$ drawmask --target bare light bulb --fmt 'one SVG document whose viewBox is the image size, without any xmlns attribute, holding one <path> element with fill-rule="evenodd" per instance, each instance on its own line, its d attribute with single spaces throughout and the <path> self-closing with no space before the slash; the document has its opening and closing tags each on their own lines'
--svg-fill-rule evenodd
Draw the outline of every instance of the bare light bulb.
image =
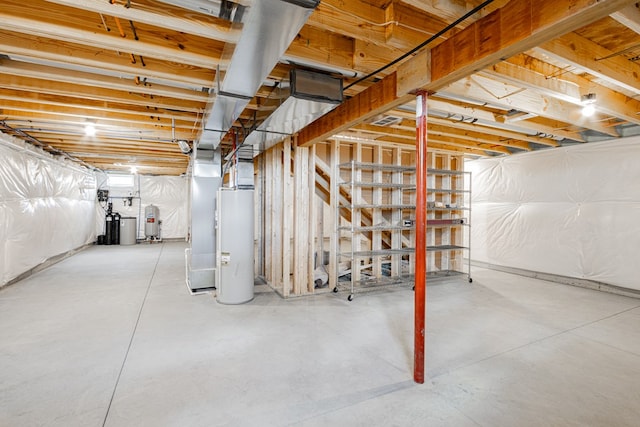
<svg viewBox="0 0 640 427">
<path fill-rule="evenodd" d="M 96 135 L 96 129 L 94 125 L 92 124 L 87 124 L 85 127 L 85 134 L 88 136 L 92 137 Z"/>
<path fill-rule="evenodd" d="M 135 166 L 131 166 L 130 169 L 131 174 L 136 174 L 137 172 L 137 167 Z"/>
<path fill-rule="evenodd" d="M 594 115 L 596 110 L 596 109 L 594 104 L 586 104 L 582 109 L 582 115 L 586 117 L 590 117 Z"/>
</svg>

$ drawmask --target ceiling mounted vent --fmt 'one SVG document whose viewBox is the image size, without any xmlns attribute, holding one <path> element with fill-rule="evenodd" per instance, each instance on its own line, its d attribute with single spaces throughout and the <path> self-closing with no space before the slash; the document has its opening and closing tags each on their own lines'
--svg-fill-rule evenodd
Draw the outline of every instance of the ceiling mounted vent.
<svg viewBox="0 0 640 427">
<path fill-rule="evenodd" d="M 370 124 L 378 126 L 389 126 L 397 124 L 401 122 L 402 121 L 402 117 L 395 116 L 391 115 L 381 115 L 374 117 L 374 118 L 370 123 Z"/>
</svg>

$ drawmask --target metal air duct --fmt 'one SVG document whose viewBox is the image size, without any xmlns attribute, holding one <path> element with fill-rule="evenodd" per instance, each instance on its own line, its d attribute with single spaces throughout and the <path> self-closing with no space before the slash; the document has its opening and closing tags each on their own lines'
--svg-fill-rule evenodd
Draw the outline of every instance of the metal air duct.
<svg viewBox="0 0 640 427">
<path fill-rule="evenodd" d="M 219 85 L 213 107 L 206 119 L 199 143 L 203 148 L 215 149 L 240 115 L 291 43 L 318 4 L 320 0 L 261 0 L 253 3 L 244 14 L 243 29 L 228 66 Z"/>
<path fill-rule="evenodd" d="M 187 249 L 187 283 L 192 293 L 215 287 L 216 251 L 216 232 L 214 218 L 217 202 L 216 194 L 222 183 L 222 164 L 219 144 L 268 76 L 317 5 L 320 0 L 256 0 L 247 8 L 239 8 L 229 2 L 219 2 L 215 11 L 222 17 L 235 20 L 242 16 L 242 31 L 229 62 L 228 68 L 218 75 L 219 83 L 211 111 L 206 115 L 200 139 L 195 145 L 192 153 L 191 206 L 191 248 Z M 238 188 L 251 188 L 253 179 L 252 162 L 238 162 Z M 202 0 L 182 0 L 183 3 L 201 4 Z"/>
<path fill-rule="evenodd" d="M 254 146 L 254 156 L 266 150 L 282 140 L 287 136 L 297 132 L 318 118 L 326 114 L 342 102 L 343 98 L 342 80 L 325 74 L 299 69 L 292 69 L 290 75 L 290 86 L 287 88 L 289 95 L 281 105 L 255 130 L 248 135 L 243 144 Z"/>
</svg>

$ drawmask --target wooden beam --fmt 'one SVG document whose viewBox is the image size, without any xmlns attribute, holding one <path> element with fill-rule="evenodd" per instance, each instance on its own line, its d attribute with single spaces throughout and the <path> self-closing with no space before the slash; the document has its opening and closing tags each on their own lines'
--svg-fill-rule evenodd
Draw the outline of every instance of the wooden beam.
<svg viewBox="0 0 640 427">
<path fill-rule="evenodd" d="M 513 154 L 506 147 L 499 145 L 479 143 L 443 136 L 429 135 L 429 146 L 433 143 L 438 145 L 436 146 L 446 146 L 452 149 L 455 148 L 459 148 L 481 150 L 489 153 L 506 154 L 508 155 Z M 395 142 L 408 145 L 411 143 L 406 137 L 390 136 L 385 136 L 380 138 L 387 142 Z"/>
<path fill-rule="evenodd" d="M 27 78 L 33 78 L 73 84 L 74 85 L 89 86 L 135 93 L 168 97 L 205 103 L 209 100 L 208 92 L 192 90 L 151 83 L 135 82 L 133 75 L 128 78 L 115 77 L 79 71 L 68 70 L 47 66 L 2 59 L 0 59 L 0 73 Z"/>
<path fill-rule="evenodd" d="M 371 5 L 361 0 L 339 1 L 341 0 L 323 0 L 314 12 L 309 18 L 306 25 L 345 35 L 353 38 L 358 39 L 371 43 L 382 45 L 386 44 L 386 38 L 385 29 L 383 25 L 385 21 L 385 14 L 383 9 Z"/>
<path fill-rule="evenodd" d="M 521 141 L 507 140 L 498 136 L 489 135 L 478 132 L 473 132 L 466 130 L 456 129 L 446 125 L 433 123 L 431 118 L 429 118 L 428 130 L 430 139 L 434 136 L 446 137 L 477 144 L 487 144 L 491 146 L 499 146 L 516 148 L 520 150 L 529 151 L 532 150 L 527 142 Z M 391 135 L 401 137 L 415 142 L 415 121 L 409 120 L 405 120 L 400 125 L 393 127 L 386 127 L 371 125 L 357 125 L 352 129 L 364 131 L 381 135 Z"/>
<path fill-rule="evenodd" d="M 0 74 L 0 88 L 6 89 L 27 91 L 58 96 L 80 96 L 94 100 L 130 104 L 144 107 L 165 109 L 198 113 L 204 111 L 205 103 L 159 96 L 152 96 L 141 94 L 134 94 L 124 91 L 109 90 L 95 87 L 83 86 L 40 79 L 28 78 L 4 74 Z"/>
<path fill-rule="evenodd" d="M 421 68 L 431 76 L 428 83 L 421 88 L 431 91 L 436 91 L 477 71 L 526 50 L 608 15 L 634 2 L 630 0 L 605 0 L 595 3 L 590 0 L 524 0 L 509 2 L 503 7 L 472 24 L 446 41 L 431 49 L 430 62 L 420 55 L 418 67 L 412 58 L 398 68 L 397 74 L 401 76 L 409 70 L 415 75 Z M 396 92 L 398 77 L 393 73 L 352 98 L 301 131 L 298 140 L 300 145 L 309 145 L 323 140 L 379 113 L 407 102 L 412 99 L 405 94 Z M 411 87 L 403 84 L 403 92 Z"/>
<path fill-rule="evenodd" d="M 433 142 L 429 142 L 429 150 L 433 152 L 447 153 L 460 154 L 466 154 L 475 156 L 486 157 L 494 157 L 489 155 L 486 151 L 474 148 L 456 147 L 444 144 Z"/>
<path fill-rule="evenodd" d="M 302 130 L 298 137 L 298 143 L 303 146 L 327 139 L 335 134 L 348 129 L 354 125 L 385 111 L 405 103 L 412 99 L 410 95 L 400 98 L 396 96 L 396 73 L 393 73 L 359 94 L 345 101 L 341 105 Z"/>
<path fill-rule="evenodd" d="M 359 39 L 355 39 L 354 44 L 354 57 L 353 59 L 354 69 L 364 73 L 370 73 L 385 66 L 399 57 L 404 53 L 402 50 L 386 45 L 376 45 Z M 389 68 L 374 77 L 382 78 L 395 70 L 395 68 Z"/>
<path fill-rule="evenodd" d="M 517 126 L 523 129 L 527 129 L 539 135 L 541 134 L 549 138 L 549 137 L 572 140 L 578 142 L 587 142 L 587 139 L 582 136 L 581 133 L 584 129 L 578 125 L 571 124 L 563 120 L 554 120 L 542 117 L 534 117 L 529 119 L 516 122 Z M 502 116 L 497 116 L 495 121 L 504 121 L 506 117 Z"/>
<path fill-rule="evenodd" d="M 156 59 L 152 57 L 136 57 L 133 63 L 129 55 L 110 50 L 102 49 L 97 50 L 92 46 L 24 34 L 20 34 L 0 30 L 0 52 L 13 57 L 18 57 L 30 61 L 45 61 L 54 66 L 74 66 L 91 69 L 105 70 L 117 73 L 125 74 L 163 81 L 179 82 L 197 87 L 212 87 L 215 79 L 215 72 L 212 67 L 206 68 L 185 65 L 178 62 L 171 62 Z"/>
<path fill-rule="evenodd" d="M 10 109 L 28 111 L 48 111 L 60 114 L 76 114 L 80 112 L 85 116 L 97 117 L 116 116 L 120 114 L 135 116 L 141 116 L 151 120 L 168 119 L 175 119 L 176 123 L 183 122 L 191 123 L 191 126 L 197 126 L 201 121 L 201 116 L 197 113 L 193 113 L 156 108 L 151 108 L 134 105 L 129 105 L 120 103 L 106 102 L 67 96 L 57 96 L 32 92 L 7 89 L 0 91 L 1 106 Z"/>
<path fill-rule="evenodd" d="M 521 141 L 525 143 L 533 143 L 555 147 L 559 146 L 557 141 L 539 136 L 533 136 L 526 134 L 496 128 L 489 126 L 484 126 L 472 123 L 430 117 L 429 122 L 433 125 L 441 125 L 449 129 L 450 132 L 462 131 L 469 132 L 473 134 L 477 133 L 495 136 L 501 139 L 499 141 L 510 142 L 516 142 Z M 523 144 L 522 149 L 525 147 Z M 521 148 L 519 145 L 517 148 Z"/>
<path fill-rule="evenodd" d="M 140 3 L 136 2 L 130 7 L 113 2 L 98 0 L 46 0 L 47 2 L 79 9 L 132 21 L 165 28 L 227 43 L 237 43 L 240 31 L 236 28 L 232 27 L 230 22 L 204 14 L 196 14 L 179 7 L 164 3 L 153 6 L 153 2 Z"/>
<path fill-rule="evenodd" d="M 57 143 L 55 147 L 75 156 L 84 155 L 85 157 L 90 153 L 100 154 L 102 156 L 123 155 L 135 160 L 162 161 L 184 164 L 188 163 L 188 159 L 178 150 L 174 152 L 151 147 L 139 148 L 134 149 L 129 147 L 115 146 L 108 146 L 104 144 L 97 145 L 62 143 Z M 52 144 L 52 142 L 43 139 L 40 141 Z"/>
<path fill-rule="evenodd" d="M 204 40 L 198 37 L 165 31 L 161 33 L 144 32 L 142 28 L 138 28 L 139 41 L 132 36 L 122 38 L 116 31 L 108 32 L 101 28 L 100 19 L 97 14 L 80 13 L 78 9 L 58 7 L 52 9 L 44 0 L 30 0 L 28 4 L 17 0 L 5 0 L 0 15 L 0 27 L 5 30 L 58 40 L 62 42 L 70 42 L 94 46 L 96 50 L 106 49 L 190 65 L 213 69 L 223 54 L 224 43 Z M 42 14 L 36 18 L 32 15 L 34 10 L 49 11 L 46 15 Z"/>
<path fill-rule="evenodd" d="M 572 73 L 565 73 L 556 78 L 549 78 L 534 68 L 541 61 L 528 57 L 518 65 L 508 62 L 504 62 L 494 65 L 482 73 L 512 84 L 518 84 L 522 86 L 573 104 L 582 107 L 581 100 L 581 95 L 589 93 L 595 93 L 597 97 L 597 107 L 599 111 L 631 123 L 640 124 L 640 117 L 638 113 L 640 109 L 640 101 L 636 100 Z"/>
<path fill-rule="evenodd" d="M 478 132 L 483 134 L 492 135 L 499 137 L 501 141 L 523 141 L 527 143 L 532 143 L 543 145 L 547 145 L 551 147 L 555 147 L 559 146 L 558 142 L 549 138 L 541 136 L 535 136 L 503 129 L 496 128 L 489 126 L 485 126 L 453 120 L 442 119 L 434 117 L 430 117 L 429 122 L 433 124 L 437 124 L 459 130 L 471 132 Z"/>
<path fill-rule="evenodd" d="M 83 121 L 91 120 L 95 122 L 100 121 L 106 123 L 115 122 L 125 122 L 133 124 L 146 125 L 159 125 L 171 129 L 172 126 L 183 131 L 189 131 L 194 128 L 199 128 L 200 120 L 193 117 L 185 117 L 180 115 L 163 117 L 157 116 L 151 117 L 148 113 L 140 112 L 132 114 L 131 112 L 118 112 L 106 109 L 100 110 L 95 110 L 83 109 L 79 107 L 72 108 L 47 105 L 37 103 L 14 101 L 3 101 L 0 105 L 0 117 L 9 116 L 15 113 L 17 118 L 25 113 L 48 114 L 56 116 L 69 118 L 69 120 L 76 119 Z"/>
<path fill-rule="evenodd" d="M 460 140 L 497 146 L 509 147 L 525 151 L 530 151 L 531 148 L 528 142 L 516 139 L 506 139 L 500 136 L 491 135 L 483 132 L 473 131 L 437 124 L 442 122 L 429 118 L 428 132 L 431 135 L 443 137 L 455 138 Z"/>
<path fill-rule="evenodd" d="M 605 0 L 597 2 L 590 0 L 522 0 L 512 1 L 485 17 L 475 22 L 441 44 L 432 49 L 432 82 L 422 88 L 434 91 L 504 59 L 539 45 L 604 17 L 634 2 L 633 0 Z"/>
<path fill-rule="evenodd" d="M 300 31 L 289 46 L 285 54 L 286 58 L 293 62 L 297 60 L 303 64 L 318 64 L 325 67 L 334 67 L 338 69 L 350 70 L 354 70 L 354 39 L 338 34 L 332 33 L 315 27 L 305 26 Z"/>
<path fill-rule="evenodd" d="M 170 140 L 149 139 L 141 138 L 128 138 L 124 135 L 109 137 L 103 135 L 91 137 L 79 134 L 64 134 L 35 130 L 28 133 L 41 140 L 53 143 L 62 143 L 88 145 L 92 146 L 119 147 L 128 147 L 134 150 L 138 149 L 143 150 L 149 148 L 155 150 L 165 151 L 177 154 L 181 153 L 178 144 Z"/>
<path fill-rule="evenodd" d="M 516 87 L 493 80 L 480 75 L 476 75 L 456 82 L 446 87 L 440 94 L 448 94 L 501 106 L 506 110 L 515 109 L 539 116 L 570 123 L 608 135 L 615 137 L 619 136 L 616 130 L 602 125 L 595 116 L 591 118 L 584 117 L 581 113 L 581 108 L 561 100 L 542 95 L 537 92 L 529 90 L 523 91 Z"/>
<path fill-rule="evenodd" d="M 640 34 L 640 7 L 637 3 L 628 6 L 612 14 L 611 17 L 620 23 L 624 25 L 639 34 Z"/>
<path fill-rule="evenodd" d="M 569 33 L 564 36 L 540 45 L 536 50 L 553 58 L 585 71 L 599 78 L 636 93 L 640 90 L 640 65 L 628 60 L 623 56 L 613 56 L 607 59 L 598 59 L 610 56 L 613 52 L 575 33 Z"/>
<path fill-rule="evenodd" d="M 447 22 L 443 20 L 437 15 L 425 13 L 421 10 L 398 0 L 394 0 L 385 8 L 385 21 L 389 23 L 385 28 L 386 32 L 386 44 L 406 51 L 417 46 L 447 26 Z M 440 41 L 444 41 L 443 37 Z"/>
<path fill-rule="evenodd" d="M 432 113 L 437 112 L 445 115 L 450 118 L 430 117 L 430 123 L 437 123 L 462 129 L 474 130 L 494 135 L 501 136 L 508 139 L 521 140 L 554 147 L 560 145 L 551 137 L 558 136 L 549 132 L 545 136 L 539 135 L 536 136 L 532 135 L 529 127 L 525 127 L 520 124 L 512 125 L 514 130 L 504 129 L 502 122 L 496 119 L 495 113 L 481 108 L 469 107 L 461 106 L 450 100 L 440 99 L 436 99 L 433 95 L 429 100 L 429 111 Z M 414 117 L 413 112 L 398 110 L 393 110 L 393 114 L 410 119 Z M 463 121 L 461 117 L 465 118 Z"/>
<path fill-rule="evenodd" d="M 171 123 L 144 122 L 134 122 L 127 120 L 107 118 L 98 118 L 90 121 L 96 126 L 98 132 L 103 132 L 107 133 L 112 132 L 129 132 L 133 135 L 143 135 L 147 136 L 151 135 L 162 136 L 170 140 L 172 134 Z M 88 122 L 86 118 L 77 116 L 61 115 L 45 112 L 32 112 L 16 111 L 3 109 L 0 118 L 4 120 L 8 123 L 22 122 L 41 127 L 50 128 L 56 123 L 60 124 L 69 128 L 73 127 L 83 129 Z M 191 140 L 195 138 L 199 129 L 193 129 L 193 127 L 181 127 L 175 129 L 175 135 L 177 139 Z"/>
<path fill-rule="evenodd" d="M 402 0 L 403 2 L 420 9 L 428 13 L 439 17 L 448 23 L 451 23 L 468 12 L 473 7 L 481 3 L 478 1 L 470 1 L 448 0 Z M 474 21 L 482 17 L 503 6 L 510 0 L 496 0 L 485 8 L 476 16 L 469 18 Z"/>
</svg>

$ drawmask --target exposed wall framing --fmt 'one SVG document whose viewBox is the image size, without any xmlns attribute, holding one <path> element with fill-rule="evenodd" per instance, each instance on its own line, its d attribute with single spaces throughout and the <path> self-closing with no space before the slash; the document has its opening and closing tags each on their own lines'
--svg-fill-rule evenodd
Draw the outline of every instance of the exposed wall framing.
<svg viewBox="0 0 640 427">
<path fill-rule="evenodd" d="M 333 140 L 310 147 L 298 147 L 290 138 L 264 153 L 264 168 L 259 170 L 264 176 L 264 194 L 262 210 L 265 223 L 264 242 L 265 280 L 285 298 L 332 290 L 338 282 L 338 272 L 350 269 L 348 261 L 337 256 L 339 245 L 344 245 L 348 236 L 347 232 L 335 233 L 338 226 L 348 226 L 352 222 L 366 226 L 388 222 L 400 222 L 404 219 L 411 219 L 406 211 L 389 212 L 379 207 L 386 204 L 415 204 L 415 194 L 398 190 L 368 189 L 356 189 L 354 194 L 335 184 L 352 179 L 338 165 L 353 161 L 402 166 L 413 166 L 415 162 L 415 150 L 413 146 L 394 144 L 380 144 Z M 374 229 L 357 237 L 352 243 L 361 250 L 380 250 L 391 247 L 413 247 L 416 239 L 412 228 L 387 231 Z M 388 262 L 373 258 L 367 270 L 368 276 L 396 276 L 414 273 L 413 255 L 394 254 Z M 397 184 L 415 184 L 415 176 L 410 173 L 379 171 L 358 171 L 356 179 L 368 179 L 377 182 L 386 181 Z M 433 152 L 428 155 L 428 167 L 450 170 L 463 170 L 462 155 L 449 153 Z M 428 244 L 462 244 L 462 233 L 450 228 L 429 230 Z M 462 266 L 461 254 L 429 253 L 428 270 L 446 269 L 450 257 L 457 257 L 454 261 Z M 335 207 L 347 205 L 353 198 L 372 204 L 372 208 L 356 212 Z M 315 287 L 314 272 L 318 268 L 328 273 L 328 286 Z M 455 183 L 443 182 L 443 177 L 430 177 L 429 186 L 449 188 Z M 456 203 L 455 195 L 448 195 L 445 201 L 440 194 L 437 202 Z M 436 195 L 430 195 L 429 201 L 436 201 Z M 361 271 L 356 269 L 351 273 L 357 276 Z M 342 263 L 338 269 L 334 268 L 338 263 Z"/>
</svg>

